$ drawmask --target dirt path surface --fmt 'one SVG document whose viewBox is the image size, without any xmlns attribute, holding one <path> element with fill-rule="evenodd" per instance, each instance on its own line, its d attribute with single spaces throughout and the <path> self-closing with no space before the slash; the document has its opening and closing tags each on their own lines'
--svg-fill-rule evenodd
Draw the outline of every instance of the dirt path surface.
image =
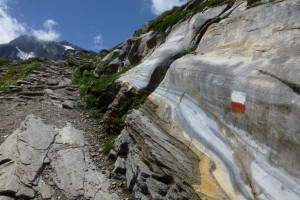
<svg viewBox="0 0 300 200">
<path fill-rule="evenodd" d="M 110 179 L 110 171 L 114 166 L 101 151 L 102 142 L 106 137 L 97 121 L 91 118 L 85 111 L 75 86 L 71 84 L 72 70 L 65 67 L 64 63 L 58 63 L 48 62 L 36 70 L 23 81 L 19 81 L 17 86 L 10 87 L 8 91 L 0 94 L 0 200 L 9 199 L 122 199 L 129 198 L 128 194 L 123 190 L 124 184 L 120 181 Z"/>
</svg>

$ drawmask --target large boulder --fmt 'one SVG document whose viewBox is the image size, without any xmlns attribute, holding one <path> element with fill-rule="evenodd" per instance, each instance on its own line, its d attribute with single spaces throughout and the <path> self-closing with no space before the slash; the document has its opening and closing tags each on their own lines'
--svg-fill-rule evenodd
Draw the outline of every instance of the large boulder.
<svg viewBox="0 0 300 200">
<path fill-rule="evenodd" d="M 119 49 L 115 49 L 104 57 L 97 66 L 94 71 L 94 75 L 97 76 L 99 76 L 99 74 L 103 68 L 109 64 L 113 59 L 114 61 L 114 58 L 119 57 L 121 50 Z"/>
</svg>

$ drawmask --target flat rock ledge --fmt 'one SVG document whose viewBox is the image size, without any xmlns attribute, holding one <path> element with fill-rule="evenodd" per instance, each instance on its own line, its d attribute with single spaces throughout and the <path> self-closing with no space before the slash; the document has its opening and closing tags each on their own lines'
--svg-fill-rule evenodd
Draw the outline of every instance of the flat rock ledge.
<svg viewBox="0 0 300 200">
<path fill-rule="evenodd" d="M 45 124 L 42 119 L 32 115 L 29 115 L 18 129 L 5 140 L 0 147 L 0 200 L 9 199 L 98 199 L 109 200 L 120 199 L 117 194 L 108 192 L 110 182 L 107 176 L 97 171 L 88 154 L 83 132 L 74 128 L 71 124 L 67 124 L 64 128 L 59 129 L 51 125 Z"/>
</svg>

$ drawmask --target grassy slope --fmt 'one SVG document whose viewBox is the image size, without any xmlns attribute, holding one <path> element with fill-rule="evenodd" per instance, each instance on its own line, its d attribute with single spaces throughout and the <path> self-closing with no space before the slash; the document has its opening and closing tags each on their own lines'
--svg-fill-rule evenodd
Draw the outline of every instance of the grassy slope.
<svg viewBox="0 0 300 200">
<path fill-rule="evenodd" d="M 169 27 L 171 27 L 179 22 L 187 19 L 192 16 L 196 13 L 201 12 L 206 8 L 209 7 L 213 7 L 224 3 L 226 1 L 222 0 L 209 0 L 203 1 L 199 0 L 192 6 L 188 6 L 189 2 L 186 4 L 180 7 L 175 7 L 171 10 L 165 12 L 159 16 L 155 19 L 149 22 L 149 30 L 152 30 L 156 32 L 162 32 L 166 31 Z M 134 36 L 136 37 L 145 33 L 140 29 L 136 31 L 135 30 Z"/>
<path fill-rule="evenodd" d="M 38 69 L 41 64 L 41 61 L 37 59 L 34 59 L 26 61 L 22 61 L 14 62 L 7 60 L 1 59 L 0 64 L 0 71 L 8 69 L 7 73 L 0 75 L 0 91 L 4 91 L 5 90 L 11 85 L 15 85 L 18 80 L 22 80 L 26 78 L 33 70 Z"/>
</svg>

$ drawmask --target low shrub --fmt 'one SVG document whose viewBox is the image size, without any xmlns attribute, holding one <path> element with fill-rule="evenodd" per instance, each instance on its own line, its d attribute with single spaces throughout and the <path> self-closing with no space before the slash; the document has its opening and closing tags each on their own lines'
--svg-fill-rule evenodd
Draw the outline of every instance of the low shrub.
<svg viewBox="0 0 300 200">
<path fill-rule="evenodd" d="M 115 140 L 117 136 L 113 135 L 111 137 L 110 135 L 110 139 L 109 137 L 106 142 L 103 144 L 102 148 L 102 152 L 105 154 L 109 154 L 109 152 L 113 149 L 113 145 Z"/>
</svg>

